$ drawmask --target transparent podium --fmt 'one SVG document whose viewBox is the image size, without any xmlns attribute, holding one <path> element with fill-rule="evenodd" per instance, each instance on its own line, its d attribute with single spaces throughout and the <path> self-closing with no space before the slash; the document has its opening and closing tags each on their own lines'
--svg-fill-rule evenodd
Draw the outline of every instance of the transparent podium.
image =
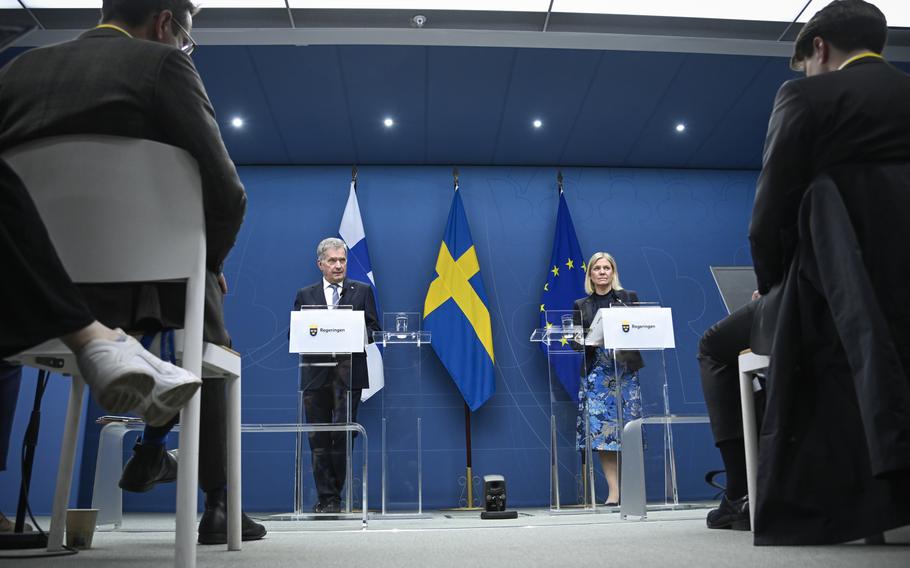
<svg viewBox="0 0 910 568">
<path fill-rule="evenodd" d="M 650 508 L 671 508 L 679 505 L 673 424 L 707 423 L 706 416 L 684 416 L 671 413 L 667 381 L 666 350 L 675 348 L 671 309 L 652 303 L 637 303 L 632 305 L 613 306 L 598 311 L 585 339 L 586 345 L 600 347 L 614 359 L 613 396 L 624 404 L 617 404 L 616 418 L 621 437 L 621 451 L 618 456 L 621 501 L 620 512 L 623 518 L 634 516 L 645 518 L 649 504 L 648 495 L 652 495 Z M 636 377 L 630 381 L 630 370 Z"/>
<path fill-rule="evenodd" d="M 382 348 L 385 385 L 380 392 L 381 402 L 381 517 L 414 518 L 430 517 L 423 513 L 422 471 L 422 441 L 421 430 L 423 423 L 422 348 L 431 343 L 431 332 L 421 330 L 422 316 L 417 312 L 386 312 L 383 317 L 383 331 L 373 333 L 373 341 Z"/>
<path fill-rule="evenodd" d="M 594 462 L 589 427 L 587 403 L 583 400 L 579 403 L 579 382 L 582 376 L 586 375 L 584 351 L 580 344 L 584 334 L 580 311 L 546 310 L 546 325 L 533 331 L 530 340 L 540 345 L 547 357 L 548 367 L 548 387 L 550 418 L 549 438 L 550 455 L 548 476 L 550 480 L 549 509 L 554 514 L 596 512 Z"/>
<path fill-rule="evenodd" d="M 295 425 L 261 425 L 264 430 L 296 433 L 294 507 L 291 513 L 271 516 L 276 520 L 297 520 L 328 515 L 339 518 L 360 516 L 366 522 L 367 508 L 367 453 L 368 442 L 365 429 L 351 418 L 359 401 L 353 401 L 351 396 L 353 353 L 363 353 L 366 340 L 364 313 L 349 306 L 301 306 L 299 311 L 291 312 L 289 351 L 300 355 L 299 374 L 298 419 Z M 358 516 L 353 511 L 353 452 L 355 435 L 362 440 L 363 453 L 362 468 L 362 510 Z M 341 493 L 340 510 L 319 511 L 313 507 L 318 504 L 325 506 L 326 495 Z"/>
</svg>

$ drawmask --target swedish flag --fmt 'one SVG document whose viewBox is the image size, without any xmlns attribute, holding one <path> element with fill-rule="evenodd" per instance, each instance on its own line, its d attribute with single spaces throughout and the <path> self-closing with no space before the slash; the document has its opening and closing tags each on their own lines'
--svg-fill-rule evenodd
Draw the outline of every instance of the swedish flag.
<svg viewBox="0 0 910 568">
<path fill-rule="evenodd" d="M 494 355 L 490 315 L 478 260 L 460 195 L 457 185 L 435 268 L 436 276 L 429 287 L 424 306 L 424 328 L 432 333 L 432 346 L 462 394 L 465 401 L 472 411 L 480 407 L 495 391 L 494 368 Z"/>
<path fill-rule="evenodd" d="M 560 191 L 555 233 L 551 259 L 539 309 L 542 327 L 561 326 L 561 321 L 548 321 L 548 312 L 552 315 L 554 310 L 569 312 L 573 309 L 574 301 L 585 296 L 584 283 L 586 267 L 574 226 L 563 192 Z M 577 402 L 581 364 L 581 356 L 571 356 L 572 346 L 564 339 L 549 344 L 541 343 L 543 350 L 550 355 L 549 359 L 552 371 L 556 374 L 563 387 L 572 399 Z"/>
</svg>

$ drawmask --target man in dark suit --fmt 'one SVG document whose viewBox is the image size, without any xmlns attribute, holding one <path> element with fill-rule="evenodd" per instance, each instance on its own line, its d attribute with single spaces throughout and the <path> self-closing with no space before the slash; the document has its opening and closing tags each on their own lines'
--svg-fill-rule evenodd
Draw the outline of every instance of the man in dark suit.
<svg viewBox="0 0 910 568">
<path fill-rule="evenodd" d="M 699 351 L 703 389 L 715 439 L 727 471 L 727 490 L 719 508 L 708 513 L 709 528 L 748 528 L 749 522 L 741 416 L 737 377 L 738 353 L 751 346 L 755 352 L 770 353 L 778 320 L 785 313 L 779 309 L 781 290 L 799 242 L 798 215 L 803 196 L 817 176 L 842 168 L 892 163 L 910 163 L 910 77 L 882 59 L 887 31 L 886 19 L 878 8 L 861 0 L 836 0 L 820 11 L 805 25 L 796 39 L 790 67 L 806 73 L 806 77 L 785 82 L 778 91 L 769 125 L 749 233 L 758 284 L 757 299 L 711 327 L 700 340 Z M 782 515 L 763 523 L 757 512 L 756 543 L 836 542 L 839 534 L 826 510 L 864 499 L 861 492 L 847 489 L 847 493 L 827 495 L 828 505 L 790 504 L 786 510 L 801 519 L 792 526 L 804 527 L 785 536 L 773 525 L 782 526 Z M 790 409 L 776 406 L 769 386 L 767 420 L 780 412 L 798 412 L 810 421 L 815 406 L 826 403 L 819 400 L 789 400 Z M 794 434 L 787 440 L 777 440 L 784 432 L 768 432 L 762 427 L 762 450 L 779 443 L 792 444 L 805 434 Z M 783 488 L 778 486 L 759 493 L 759 498 L 775 499 Z M 831 451 L 850 453 L 845 439 L 841 447 Z M 820 533 L 812 525 L 816 516 L 829 521 L 819 521 Z M 826 339 L 827 343 L 841 346 L 837 336 Z M 782 379 L 772 371 L 768 384 Z M 782 359 L 775 346 L 771 361 Z M 846 459 L 857 467 L 864 458 Z M 867 200 L 878 199 L 870 186 Z M 856 519 L 855 527 L 873 519 Z M 817 318 L 821 315 L 805 313 L 803 318 Z M 823 483 L 818 476 L 810 483 Z"/>
<path fill-rule="evenodd" d="M 350 421 L 355 423 L 362 390 L 369 387 L 366 353 L 354 353 L 350 357 L 308 356 L 302 359 L 300 386 L 303 396 L 307 423 L 348 423 L 348 405 L 350 405 Z M 347 246 L 340 238 L 326 238 L 317 247 L 317 265 L 323 276 L 320 281 L 297 291 L 294 303 L 294 311 L 304 306 L 330 306 L 335 305 L 352 306 L 353 310 L 364 312 L 368 342 L 372 342 L 372 332 L 381 330 L 372 289 L 368 284 L 347 278 Z M 341 509 L 341 494 L 346 478 L 346 433 L 342 431 L 330 432 L 314 432 L 309 434 L 313 472 L 319 500 L 314 509 L 318 513 L 338 513 Z"/>
<path fill-rule="evenodd" d="M 0 152 L 36 139 L 73 134 L 96 134 L 148 139 L 184 148 L 197 160 L 201 174 L 207 243 L 204 340 L 228 347 L 231 341 L 224 324 L 223 296 L 228 290 L 221 268 L 233 245 L 245 214 L 246 194 L 224 145 L 212 106 L 189 55 L 196 46 L 190 35 L 193 14 L 199 10 L 188 0 L 103 0 L 101 24 L 74 40 L 25 52 L 0 70 Z M 80 288 L 92 313 L 104 324 L 132 331 L 151 332 L 183 326 L 183 284 L 84 286 Z M 202 389 L 200 464 L 200 485 L 206 493 L 206 512 L 200 526 L 200 543 L 226 542 L 224 515 L 226 475 L 225 395 L 223 381 L 205 380 Z M 174 480 L 176 461 L 164 450 L 163 439 L 178 417 L 167 426 L 147 430 L 125 473 L 124 488 L 145 491 L 158 482 Z M 261 538 L 266 530 L 244 516 L 244 539 Z"/>
</svg>

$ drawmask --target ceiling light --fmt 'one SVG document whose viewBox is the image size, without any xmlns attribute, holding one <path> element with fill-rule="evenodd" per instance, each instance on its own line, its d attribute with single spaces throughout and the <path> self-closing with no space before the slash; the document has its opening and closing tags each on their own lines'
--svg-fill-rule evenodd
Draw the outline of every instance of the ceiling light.
<svg viewBox="0 0 910 568">
<path fill-rule="evenodd" d="M 681 133 L 685 131 L 686 129 L 686 125 L 682 123 L 678 123 L 675 127 L 676 132 Z"/>
<path fill-rule="evenodd" d="M 391 128 L 394 124 L 394 120 L 390 117 L 386 117 L 383 121 L 384 126 L 387 128 Z"/>
<path fill-rule="evenodd" d="M 231 121 L 231 125 L 235 128 L 237 129 L 242 128 L 244 124 L 244 120 L 242 118 L 238 117 L 234 117 Z"/>
<path fill-rule="evenodd" d="M 542 122 L 540 119 L 535 119 L 532 124 L 535 129 L 537 129 L 541 128 L 543 123 Z"/>
</svg>

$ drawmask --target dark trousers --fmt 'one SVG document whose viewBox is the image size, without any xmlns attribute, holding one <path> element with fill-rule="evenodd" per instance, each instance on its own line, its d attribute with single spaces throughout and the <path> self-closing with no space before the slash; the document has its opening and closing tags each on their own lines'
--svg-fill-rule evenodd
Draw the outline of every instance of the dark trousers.
<svg viewBox="0 0 910 568">
<path fill-rule="evenodd" d="M 20 180 L 9 166 L 0 160 L 0 264 L 5 270 L 0 282 L 0 358 L 14 354 L 51 339 L 74 332 L 91 324 L 96 319 L 89 310 L 78 288 L 73 284 L 57 255 L 49 236 L 34 204 Z"/>
<path fill-rule="evenodd" d="M 738 357 L 741 352 L 749 347 L 753 321 L 758 302 L 752 301 L 729 315 L 712 326 L 705 332 L 700 341 L 698 354 L 703 392 L 714 438 L 716 444 L 732 440 L 743 440 L 742 411 L 739 384 Z"/>
<path fill-rule="evenodd" d="M 0 471 L 6 470 L 9 445 L 18 395 L 21 381 L 21 366 L 8 364 L 0 361 Z"/>
<path fill-rule="evenodd" d="M 226 469 L 226 404 L 225 383 L 224 379 L 205 378 L 201 388 L 200 413 L 199 474 L 199 487 L 205 492 L 219 490 L 227 486 Z M 146 426 L 145 434 L 154 438 L 164 437 L 179 420 L 179 412 L 168 424 L 158 427 Z"/>
<path fill-rule="evenodd" d="M 346 457 L 346 443 L 347 431 L 331 431 L 329 432 L 312 432 L 308 434 L 312 458 L 313 474 L 320 503 L 327 504 L 333 501 L 340 501 L 341 493 L 345 483 L 347 466 Z M 361 389 L 348 390 L 340 380 L 328 381 L 320 387 L 303 390 L 303 400 L 307 423 L 347 423 L 347 393 L 350 392 L 351 404 L 351 422 L 355 422 L 361 396 Z"/>
</svg>

